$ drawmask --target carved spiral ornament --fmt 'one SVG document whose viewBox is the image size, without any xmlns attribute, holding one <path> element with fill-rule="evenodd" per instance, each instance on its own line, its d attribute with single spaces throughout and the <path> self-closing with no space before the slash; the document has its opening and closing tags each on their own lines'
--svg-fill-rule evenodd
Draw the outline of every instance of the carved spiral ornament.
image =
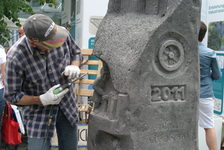
<svg viewBox="0 0 224 150">
<path fill-rule="evenodd" d="M 174 71 L 176 70 L 183 64 L 184 60 L 184 49 L 181 43 L 175 40 L 168 40 L 164 42 L 159 50 L 159 52 L 158 59 L 162 67 L 163 68 L 168 71 Z"/>
</svg>

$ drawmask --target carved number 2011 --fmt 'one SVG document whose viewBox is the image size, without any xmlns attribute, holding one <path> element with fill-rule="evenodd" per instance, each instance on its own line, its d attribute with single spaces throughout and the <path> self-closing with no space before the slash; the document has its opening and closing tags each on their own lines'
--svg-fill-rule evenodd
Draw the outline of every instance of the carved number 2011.
<svg viewBox="0 0 224 150">
<path fill-rule="evenodd" d="M 185 86 L 171 86 L 173 87 L 167 86 L 163 86 L 161 87 L 157 86 L 155 87 L 156 86 L 152 87 L 151 98 L 152 98 L 152 102 L 165 101 L 172 100 L 176 101 L 179 100 L 184 100 L 185 98 Z"/>
</svg>

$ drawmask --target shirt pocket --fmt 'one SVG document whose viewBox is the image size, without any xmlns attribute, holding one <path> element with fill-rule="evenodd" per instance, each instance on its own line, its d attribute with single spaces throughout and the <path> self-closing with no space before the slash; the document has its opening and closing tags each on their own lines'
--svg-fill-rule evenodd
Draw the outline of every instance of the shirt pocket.
<svg viewBox="0 0 224 150">
<path fill-rule="evenodd" d="M 36 88 L 40 85 L 44 85 L 44 83 L 46 83 L 47 76 L 46 71 L 46 66 L 43 67 L 39 68 L 36 68 L 38 67 L 28 70 L 26 70 L 25 77 L 25 81 L 27 84 L 27 86 L 31 88 L 32 86 L 32 88 L 36 87 Z"/>
</svg>

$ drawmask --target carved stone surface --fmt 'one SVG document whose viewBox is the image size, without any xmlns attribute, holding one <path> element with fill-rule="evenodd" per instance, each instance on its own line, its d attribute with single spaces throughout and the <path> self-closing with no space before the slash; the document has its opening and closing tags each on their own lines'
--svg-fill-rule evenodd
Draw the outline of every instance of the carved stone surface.
<svg viewBox="0 0 224 150">
<path fill-rule="evenodd" d="M 199 74 L 197 40 L 197 31 L 199 22 L 200 10 L 200 0 L 109 0 L 108 11 L 98 30 L 96 39 L 94 52 L 103 62 L 103 67 L 101 77 L 96 80 L 94 87 L 95 91 L 93 99 L 96 103 L 94 113 L 90 115 L 88 145 L 88 150 L 197 150 L 197 127 L 198 111 L 197 107 L 199 91 Z"/>
</svg>

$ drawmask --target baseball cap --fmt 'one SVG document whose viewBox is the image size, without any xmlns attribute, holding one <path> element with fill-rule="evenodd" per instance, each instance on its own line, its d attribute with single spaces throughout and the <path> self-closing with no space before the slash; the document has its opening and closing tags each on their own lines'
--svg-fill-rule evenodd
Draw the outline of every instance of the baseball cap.
<svg viewBox="0 0 224 150">
<path fill-rule="evenodd" d="M 25 22 L 23 26 L 24 32 L 27 38 L 31 40 L 33 39 L 37 39 L 45 46 L 49 48 L 55 48 L 61 46 L 66 40 L 68 36 L 68 31 L 63 27 L 55 24 L 53 20 L 49 17 L 45 15 L 41 14 L 35 14 L 31 16 L 25 21 Z"/>
</svg>

